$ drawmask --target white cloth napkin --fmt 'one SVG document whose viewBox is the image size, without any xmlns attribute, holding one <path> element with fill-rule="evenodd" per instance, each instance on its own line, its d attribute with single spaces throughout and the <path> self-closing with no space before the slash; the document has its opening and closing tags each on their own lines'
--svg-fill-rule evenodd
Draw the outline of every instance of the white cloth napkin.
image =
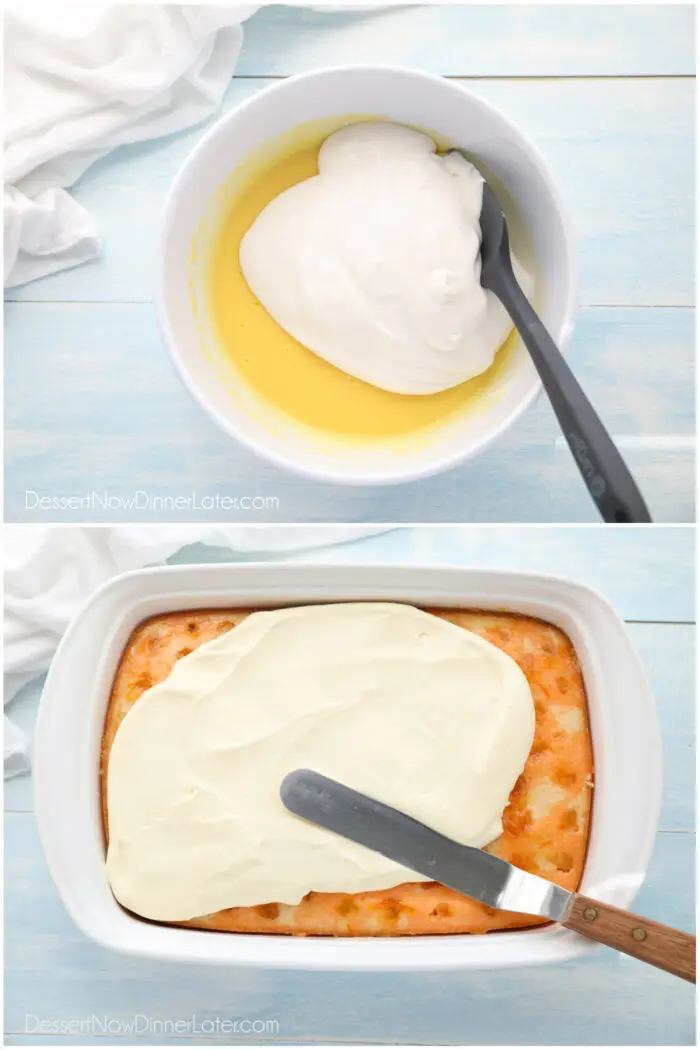
<svg viewBox="0 0 700 1050">
<path fill-rule="evenodd" d="M 185 4 L 170 5 L 57 3 L 53 0 L 40 6 L 14 4 L 5 16 L 4 51 L 5 146 L 4 159 L 4 261 L 6 286 L 15 286 L 89 260 L 100 252 L 100 235 L 93 218 L 66 190 L 98 159 L 119 145 L 143 141 L 187 128 L 209 117 L 220 103 L 231 78 L 243 42 L 242 22 L 258 9 L 255 5 L 232 3 L 213 5 Z"/>
<path fill-rule="evenodd" d="M 114 575 L 135 568 L 163 562 L 185 546 L 196 543 L 232 549 L 243 561 L 268 556 L 282 556 L 312 548 L 339 544 L 387 530 L 385 526 L 272 526 L 238 527 L 216 526 L 114 527 L 91 527 L 11 526 L 5 529 L 4 621 L 5 706 L 24 684 L 46 672 L 59 640 L 74 616 L 96 588 Z M 4 723 L 4 770 L 6 778 L 29 769 L 29 752 L 27 736 L 5 716 Z"/>
</svg>

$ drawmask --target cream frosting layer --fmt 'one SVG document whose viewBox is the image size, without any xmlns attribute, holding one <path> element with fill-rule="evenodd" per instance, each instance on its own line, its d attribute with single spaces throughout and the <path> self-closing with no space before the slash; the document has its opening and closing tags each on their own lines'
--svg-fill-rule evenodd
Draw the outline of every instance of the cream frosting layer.
<svg viewBox="0 0 700 1050">
<path fill-rule="evenodd" d="M 147 919 L 181 921 L 227 908 L 275 902 L 297 904 L 309 891 L 350 892 L 387 888 L 422 877 L 369 850 L 289 814 L 279 798 L 280 783 L 288 772 L 301 767 L 317 770 L 401 810 L 462 843 L 481 847 L 500 835 L 502 810 L 530 752 L 534 730 L 534 706 L 527 680 L 515 661 L 490 643 L 464 629 L 408 605 L 388 603 L 341 603 L 256 612 L 230 631 L 178 661 L 167 679 L 144 693 L 120 724 L 110 755 L 107 785 L 109 832 L 107 875 L 115 896 L 126 907 Z"/>
</svg>

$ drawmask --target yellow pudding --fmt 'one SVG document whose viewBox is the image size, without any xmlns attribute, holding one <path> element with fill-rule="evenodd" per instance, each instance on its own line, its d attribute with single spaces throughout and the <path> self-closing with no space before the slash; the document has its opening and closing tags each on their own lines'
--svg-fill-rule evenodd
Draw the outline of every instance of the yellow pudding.
<svg viewBox="0 0 700 1050">
<path fill-rule="evenodd" d="M 239 172 L 233 187 L 224 192 L 211 238 L 205 286 L 206 311 L 220 355 L 258 405 L 302 429 L 320 432 L 332 438 L 373 444 L 411 437 L 462 420 L 466 414 L 477 410 L 485 395 L 494 392 L 514 349 L 517 338 L 510 336 L 487 371 L 462 384 L 432 395 L 397 394 L 375 387 L 336 368 L 291 337 L 267 312 L 254 295 L 244 277 L 239 260 L 240 241 L 267 204 L 286 189 L 318 173 L 318 150 L 333 127 L 326 126 L 307 127 L 264 161 L 252 160 L 244 178 Z M 335 121 L 335 128 L 361 119 L 348 117 Z"/>
</svg>

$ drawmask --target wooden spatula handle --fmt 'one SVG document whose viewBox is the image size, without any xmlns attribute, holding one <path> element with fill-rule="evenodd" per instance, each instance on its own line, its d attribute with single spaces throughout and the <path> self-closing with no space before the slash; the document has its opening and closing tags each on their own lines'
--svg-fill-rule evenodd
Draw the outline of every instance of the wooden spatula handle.
<svg viewBox="0 0 700 1050">
<path fill-rule="evenodd" d="M 576 894 L 570 911 L 562 925 L 600 943 L 604 944 L 693 983 L 696 979 L 696 940 L 694 936 L 590 898 L 580 894 Z"/>
</svg>

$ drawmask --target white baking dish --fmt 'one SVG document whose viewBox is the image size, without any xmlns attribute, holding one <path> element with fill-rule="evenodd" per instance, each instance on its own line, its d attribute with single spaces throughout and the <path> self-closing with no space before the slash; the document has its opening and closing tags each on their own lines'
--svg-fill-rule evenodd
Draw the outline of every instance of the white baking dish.
<svg viewBox="0 0 700 1050">
<path fill-rule="evenodd" d="M 142 570 L 115 578 L 95 593 L 66 632 L 52 664 L 42 696 L 35 741 L 35 779 L 37 822 L 50 870 L 66 909 L 82 931 L 101 945 L 128 954 L 194 962 L 305 969 L 387 969 L 483 968 L 559 962 L 591 951 L 591 943 L 560 927 L 478 935 L 402 938 L 303 938 L 210 932 L 148 924 L 129 915 L 116 902 L 106 881 L 99 793 L 99 754 L 105 711 L 118 661 L 132 629 L 147 616 L 180 609 L 235 606 L 273 606 L 342 600 L 392 600 L 431 605 L 516 611 L 540 617 L 561 627 L 570 636 L 581 662 L 587 691 L 595 761 L 595 785 L 592 830 L 582 885 L 583 892 L 618 906 L 629 907 L 644 877 L 656 832 L 661 788 L 661 747 L 653 699 L 641 665 L 619 617 L 602 597 L 580 584 L 546 576 L 473 569 L 249 564 L 167 567 Z"/>
</svg>

